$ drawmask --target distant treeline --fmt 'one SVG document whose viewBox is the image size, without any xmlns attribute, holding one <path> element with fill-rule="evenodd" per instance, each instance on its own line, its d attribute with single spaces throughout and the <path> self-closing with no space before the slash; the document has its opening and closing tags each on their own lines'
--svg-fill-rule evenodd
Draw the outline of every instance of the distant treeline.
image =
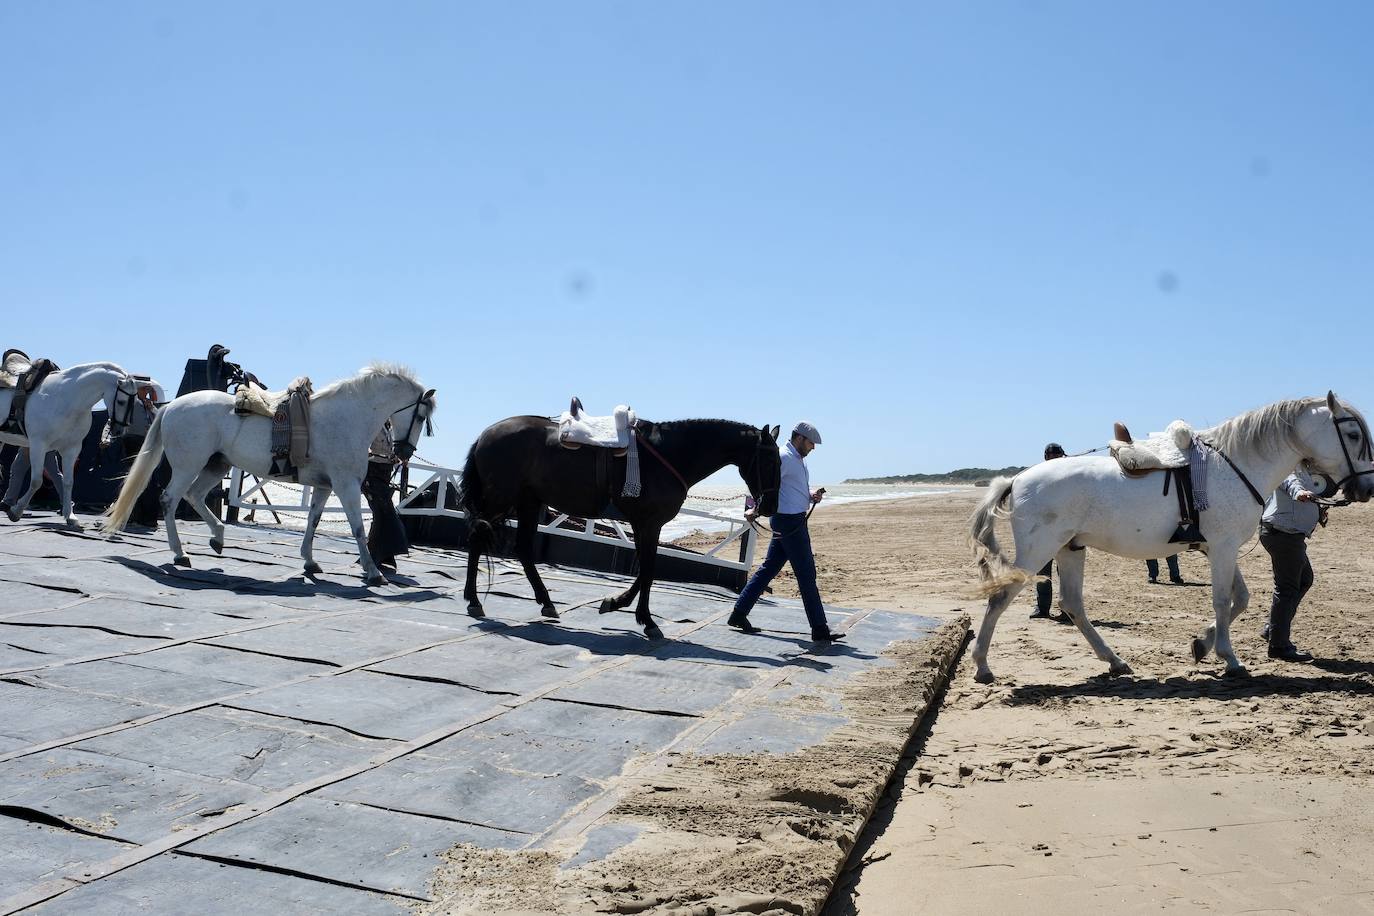
<svg viewBox="0 0 1374 916">
<path fill-rule="evenodd" d="M 986 485 L 992 478 L 1000 476 L 1013 476 L 1026 468 L 1018 466 L 1010 466 L 1000 469 L 974 468 L 963 468 L 940 474 L 914 474 L 879 477 L 846 479 L 844 483 L 901 484 L 961 484 Z"/>
</svg>

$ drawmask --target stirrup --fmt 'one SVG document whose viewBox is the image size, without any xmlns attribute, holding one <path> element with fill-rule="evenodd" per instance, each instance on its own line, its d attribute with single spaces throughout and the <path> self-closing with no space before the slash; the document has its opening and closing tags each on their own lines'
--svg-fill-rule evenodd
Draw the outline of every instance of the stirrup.
<svg viewBox="0 0 1374 916">
<path fill-rule="evenodd" d="M 1206 543 L 1206 539 L 1202 534 L 1197 524 L 1190 521 L 1185 523 L 1181 522 L 1169 540 L 1169 543 L 1185 543 L 1191 546 Z"/>
</svg>

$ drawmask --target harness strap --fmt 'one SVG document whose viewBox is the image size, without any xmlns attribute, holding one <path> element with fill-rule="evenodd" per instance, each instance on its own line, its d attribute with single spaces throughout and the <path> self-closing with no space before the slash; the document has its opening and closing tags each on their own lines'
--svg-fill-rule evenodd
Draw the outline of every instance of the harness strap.
<svg viewBox="0 0 1374 916">
<path fill-rule="evenodd" d="M 1244 484 L 1258 505 L 1262 507 L 1266 504 L 1266 501 L 1261 495 L 1241 469 L 1229 457 L 1226 453 L 1208 441 L 1204 443 L 1223 458 L 1230 467 Z"/>
<path fill-rule="evenodd" d="M 646 447 L 650 453 L 660 461 L 673 475 L 681 484 L 685 491 L 690 491 L 690 487 L 686 480 L 668 460 L 636 429 L 634 433 L 640 443 Z"/>
</svg>

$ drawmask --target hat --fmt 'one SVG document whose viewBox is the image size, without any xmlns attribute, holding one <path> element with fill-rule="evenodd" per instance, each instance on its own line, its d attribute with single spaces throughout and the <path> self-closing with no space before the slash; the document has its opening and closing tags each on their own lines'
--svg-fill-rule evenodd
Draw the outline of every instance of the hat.
<svg viewBox="0 0 1374 916">
<path fill-rule="evenodd" d="M 795 425 L 792 435 L 801 435 L 816 445 L 820 445 L 822 442 L 820 434 L 814 425 L 807 421 L 800 421 Z"/>
<path fill-rule="evenodd" d="M 1044 458 L 1047 460 L 1053 458 L 1062 457 L 1066 456 L 1065 451 L 1061 445 L 1055 442 L 1050 442 L 1045 446 L 1044 453 Z"/>
</svg>

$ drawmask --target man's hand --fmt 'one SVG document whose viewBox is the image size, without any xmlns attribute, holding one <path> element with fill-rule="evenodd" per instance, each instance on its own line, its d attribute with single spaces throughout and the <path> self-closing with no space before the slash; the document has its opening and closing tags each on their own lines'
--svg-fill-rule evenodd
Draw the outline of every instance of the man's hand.
<svg viewBox="0 0 1374 916">
<path fill-rule="evenodd" d="M 825 491 L 824 488 L 821 488 L 811 494 L 810 500 L 813 505 L 818 503 L 823 499 Z"/>
<path fill-rule="evenodd" d="M 1296 498 L 1298 501 L 1307 502 L 1313 502 L 1316 498 L 1315 494 L 1310 491 L 1304 490 L 1299 492 Z"/>
<path fill-rule="evenodd" d="M 757 508 L 750 508 L 745 511 L 744 516 L 746 522 L 753 522 L 757 519 L 759 514 Z"/>
</svg>

